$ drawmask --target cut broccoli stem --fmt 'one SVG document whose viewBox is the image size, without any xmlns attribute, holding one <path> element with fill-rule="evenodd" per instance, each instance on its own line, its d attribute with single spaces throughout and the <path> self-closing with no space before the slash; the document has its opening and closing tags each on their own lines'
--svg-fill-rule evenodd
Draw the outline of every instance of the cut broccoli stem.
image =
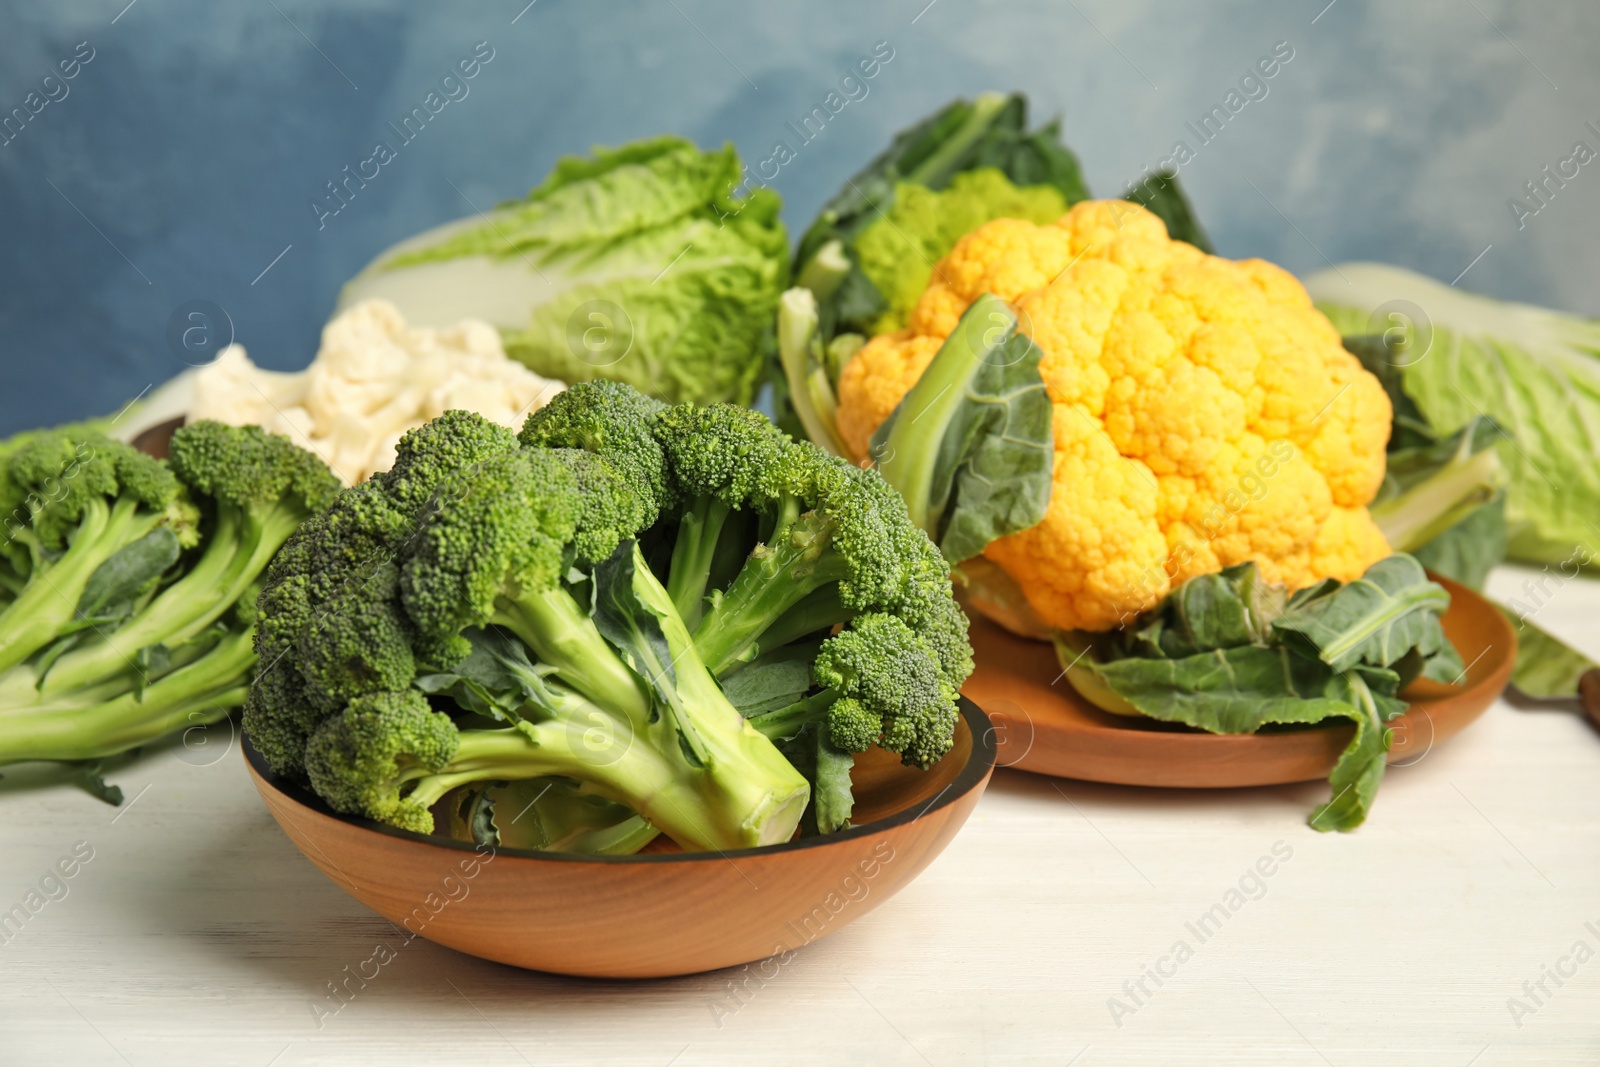
<svg viewBox="0 0 1600 1067">
<path fill-rule="evenodd" d="M 84 506 L 84 513 L 63 554 L 37 571 L 0 617 L 0 671 L 15 666 L 51 642 L 73 618 L 85 586 L 93 572 L 117 550 L 150 532 L 166 520 L 165 512 L 145 510 L 131 497 L 120 497 L 109 506 L 103 498 L 90 499 Z"/>
<path fill-rule="evenodd" d="M 33 760 L 73 760 L 106 756 L 151 742 L 178 729 L 215 722 L 247 699 L 248 687 L 244 680 L 256 661 L 252 629 L 230 634 L 198 659 L 168 673 L 136 692 L 127 681 L 121 694 L 106 700 L 101 690 L 87 690 L 68 699 L 5 708 L 0 714 L 0 764 Z"/>
<path fill-rule="evenodd" d="M 704 610 L 704 602 L 722 533 L 733 509 L 715 497 L 703 496 L 694 501 L 682 514 L 671 560 L 667 588 L 675 607 L 687 626 L 692 627 L 698 622 Z"/>
<path fill-rule="evenodd" d="M 600 633 L 588 612 L 564 589 L 560 588 L 499 599 L 492 621 L 507 628 L 531 648 L 539 661 L 555 669 L 566 683 L 591 700 L 637 723 L 644 723 L 650 717 L 651 703 L 633 672 L 622 661 Z"/>
<path fill-rule="evenodd" d="M 759 654 L 761 637 L 784 615 L 816 591 L 849 576 L 848 563 L 831 549 L 832 528 L 828 520 L 812 511 L 797 515 L 799 504 L 792 497 L 782 506 L 774 532 L 766 543 L 758 545 L 725 593 L 713 593 L 710 607 L 694 631 L 694 641 L 706 666 L 720 678 Z"/>
</svg>

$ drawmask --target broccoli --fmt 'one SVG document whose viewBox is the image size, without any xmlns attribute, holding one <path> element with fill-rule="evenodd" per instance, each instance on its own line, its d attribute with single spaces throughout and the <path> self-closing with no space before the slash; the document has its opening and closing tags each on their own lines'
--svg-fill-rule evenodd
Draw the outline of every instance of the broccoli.
<svg viewBox="0 0 1600 1067">
<path fill-rule="evenodd" d="M 305 780 L 335 809 L 425 833 L 435 830 L 435 807 L 451 796 L 487 826 L 484 804 L 509 792 L 494 783 L 555 779 L 634 812 L 648 824 L 617 837 L 636 848 L 659 830 L 687 849 L 747 847 L 787 840 L 800 823 L 832 831 L 848 818 L 848 754 L 880 743 L 924 767 L 948 750 L 955 724 L 955 694 L 971 665 L 964 618 L 951 596 L 948 566 L 882 479 L 792 441 L 758 413 L 728 405 L 668 407 L 611 381 L 576 384 L 529 418 L 516 439 L 476 417 L 454 411 L 404 437 L 393 469 L 343 493 L 327 513 L 303 525 L 269 569 L 259 603 L 259 656 L 277 666 L 256 679 L 245 712 L 247 735 L 277 773 Z"/>
<path fill-rule="evenodd" d="M 174 432 L 168 462 L 152 458 L 94 432 L 67 427 L 38 434 L 0 458 L 0 505 L 8 514 L 0 565 L 0 764 L 30 760 L 84 761 L 117 754 L 183 728 L 212 723 L 244 703 L 256 657 L 253 647 L 256 595 L 263 570 L 300 523 L 333 501 L 339 482 L 317 457 L 257 428 L 200 422 Z"/>
<path fill-rule="evenodd" d="M 696 408 L 670 408 L 658 418 L 658 432 L 684 496 L 669 585 L 680 608 L 699 600 L 705 603 L 693 635 L 706 664 L 721 678 L 843 624 L 849 628 L 823 642 L 812 675 L 824 690 L 761 722 L 788 737 L 806 721 L 826 721 L 833 745 L 857 753 L 876 744 L 901 754 L 906 764 L 927 767 L 949 749 L 956 718 L 956 694 L 973 667 L 965 617 L 952 598 L 948 564 L 926 535 L 910 521 L 903 499 L 876 473 L 854 467 L 808 443 L 795 443 L 759 414 L 730 407 Z M 730 535 L 729 517 L 741 510 L 755 516 L 756 541 L 737 526 Z"/>
</svg>

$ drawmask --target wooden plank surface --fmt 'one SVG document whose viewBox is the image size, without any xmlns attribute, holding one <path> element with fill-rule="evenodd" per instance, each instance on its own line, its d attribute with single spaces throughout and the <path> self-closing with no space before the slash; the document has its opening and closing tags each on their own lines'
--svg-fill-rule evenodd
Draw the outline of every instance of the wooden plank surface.
<svg viewBox="0 0 1600 1067">
<path fill-rule="evenodd" d="M 39 890 L 46 903 L 0 949 L 0 1064 L 162 1065 L 499 1064 L 1040 1064 L 1416 1065 L 1593 1064 L 1600 1062 L 1600 959 L 1572 955 L 1576 942 L 1600 955 L 1600 735 L 1570 711 L 1521 710 L 1501 701 L 1474 727 L 1415 765 L 1391 770 L 1369 824 L 1351 835 L 1317 835 L 1303 824 L 1323 784 L 1231 791 L 1151 791 L 999 773 L 964 833 L 908 890 L 839 933 L 809 946 L 787 965 L 656 982 L 577 981 L 517 971 L 402 938 L 304 861 L 274 825 L 246 779 L 238 750 L 165 748 L 117 774 L 132 803 L 113 810 L 66 786 L 25 789 L 29 774 L 12 772 L 0 786 L 0 913 Z M 1566 584 L 1537 615 L 1539 623 L 1600 656 L 1600 583 Z M 382 947 L 394 954 L 343 1006 L 328 991 Z M 1528 573 L 1505 567 L 1490 585 L 1501 598 L 1517 595 Z"/>
</svg>

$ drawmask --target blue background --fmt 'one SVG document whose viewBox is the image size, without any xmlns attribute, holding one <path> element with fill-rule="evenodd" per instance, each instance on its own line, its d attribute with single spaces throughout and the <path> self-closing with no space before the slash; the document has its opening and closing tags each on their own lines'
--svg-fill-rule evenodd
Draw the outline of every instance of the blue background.
<svg viewBox="0 0 1600 1067">
<path fill-rule="evenodd" d="M 526 190 L 560 154 L 671 130 L 708 145 L 731 139 L 754 162 L 829 92 L 856 61 L 887 40 L 895 58 L 776 178 L 792 231 L 895 131 L 955 96 L 1015 87 L 1030 93 L 1037 120 L 1058 113 L 1096 193 L 1113 196 L 1182 140 L 1199 145 L 1184 124 L 1205 114 L 1276 41 L 1289 41 L 1295 57 L 1181 173 L 1222 254 L 1266 256 L 1299 273 L 1358 258 L 1390 260 L 1450 281 L 1490 245 L 1461 286 L 1591 314 L 1599 311 L 1600 162 L 1587 167 L 1520 229 L 1506 202 L 1581 139 L 1600 149 L 1586 122 L 1600 123 L 1600 6 L 1591 0 L 1515 5 L 1507 0 L 1188 2 L 1142 0 L 741 3 L 683 0 L 599 4 L 560 0 L 441 4 L 291 0 L 97 0 L 0 14 L 0 112 L 10 112 L 83 40 L 96 51 L 60 101 L 47 105 L 0 153 L 0 432 L 108 411 L 185 367 L 166 339 L 174 308 L 202 298 L 224 307 L 255 360 L 284 370 L 305 365 L 342 282 L 393 240 Z M 481 40 L 494 60 L 323 229 L 310 205 L 347 164 L 353 166 Z"/>
</svg>

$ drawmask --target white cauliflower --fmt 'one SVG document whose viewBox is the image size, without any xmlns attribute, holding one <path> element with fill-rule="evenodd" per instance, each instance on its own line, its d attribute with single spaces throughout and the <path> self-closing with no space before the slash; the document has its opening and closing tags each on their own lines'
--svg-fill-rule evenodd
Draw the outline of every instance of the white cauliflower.
<svg viewBox="0 0 1600 1067">
<path fill-rule="evenodd" d="M 235 425 L 256 425 L 287 436 L 319 454 L 348 486 L 392 466 L 397 441 L 405 432 L 451 409 L 467 409 L 513 429 L 565 388 L 562 383 L 543 378 L 505 355 L 497 329 L 469 318 L 448 329 L 408 328 L 398 310 L 386 300 L 369 300 L 352 306 L 325 325 L 317 357 L 303 373 L 273 372 L 256 367 L 239 344 L 230 345 L 197 374 L 188 420 L 213 419 Z"/>
</svg>

